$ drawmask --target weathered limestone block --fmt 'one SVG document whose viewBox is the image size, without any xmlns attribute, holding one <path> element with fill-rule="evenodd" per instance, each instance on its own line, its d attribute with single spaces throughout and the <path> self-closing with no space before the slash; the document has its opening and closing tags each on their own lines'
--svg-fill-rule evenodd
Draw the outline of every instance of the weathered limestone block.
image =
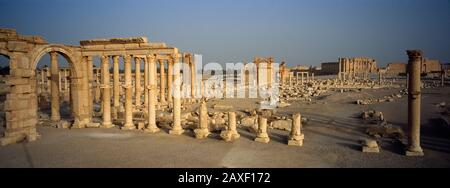
<svg viewBox="0 0 450 188">
<path fill-rule="evenodd" d="M 271 128 L 276 129 L 288 131 L 291 131 L 292 125 L 292 120 L 288 119 L 290 120 L 276 120 L 271 122 L 270 125 Z"/>
<path fill-rule="evenodd" d="M 0 145 L 3 146 L 20 142 L 24 140 L 28 141 L 29 142 L 34 141 L 38 139 L 40 135 L 36 132 L 36 128 L 34 126 L 32 127 L 21 128 L 15 129 L 7 129 L 4 134 L 4 137 L 0 139 Z"/>
<path fill-rule="evenodd" d="M 30 108 L 33 104 L 32 105 L 33 101 L 32 100 L 22 99 L 23 100 L 18 100 L 12 101 L 14 100 L 9 100 L 5 101 L 4 108 L 5 111 L 17 110 L 30 109 Z"/>
<path fill-rule="evenodd" d="M 11 86 L 11 93 L 22 93 L 22 94 L 26 93 L 30 93 L 32 92 L 31 87 L 31 85 L 27 85 L 29 84 L 25 85 L 15 85 Z"/>
<path fill-rule="evenodd" d="M 8 42 L 7 46 L 8 50 L 13 51 L 28 52 L 30 50 L 30 46 L 28 45 L 26 41 L 8 41 Z"/>
<path fill-rule="evenodd" d="M 241 119 L 240 121 L 240 125 L 246 127 L 247 127 L 248 130 L 253 133 L 257 133 L 258 131 L 258 126 L 257 117 L 255 116 L 249 116 L 251 117 L 246 117 Z"/>
<path fill-rule="evenodd" d="M 258 121 L 259 125 L 258 124 L 258 129 L 257 138 L 256 136 L 255 141 L 263 143 L 267 143 L 271 140 L 270 139 L 267 132 L 267 119 L 263 117 L 259 117 Z"/>
<path fill-rule="evenodd" d="M 29 78 L 13 77 L 9 77 L 6 81 L 7 84 L 11 86 L 18 85 L 26 85 L 31 84 Z"/>
<path fill-rule="evenodd" d="M 35 72 L 33 70 L 25 69 L 20 69 L 16 68 L 18 69 L 11 69 L 10 72 L 10 76 L 14 77 L 18 77 L 29 78 L 34 76 Z"/>
<path fill-rule="evenodd" d="M 367 153 L 379 153 L 380 151 L 377 141 L 369 139 L 366 139 L 363 144 L 364 144 L 362 150 L 362 152 Z"/>
<path fill-rule="evenodd" d="M 7 120 L 6 128 L 9 129 L 17 129 L 21 128 L 32 127 L 36 126 L 37 122 L 37 119 L 35 118 L 27 118 L 25 119 L 15 120 L 9 121 Z"/>
</svg>

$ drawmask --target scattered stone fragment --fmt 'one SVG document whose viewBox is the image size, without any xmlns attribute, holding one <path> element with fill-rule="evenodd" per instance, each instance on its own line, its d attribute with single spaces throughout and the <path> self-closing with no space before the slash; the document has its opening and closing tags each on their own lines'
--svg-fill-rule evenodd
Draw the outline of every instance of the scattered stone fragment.
<svg viewBox="0 0 450 188">
<path fill-rule="evenodd" d="M 379 153 L 380 151 L 378 144 L 376 140 L 368 139 L 366 139 L 363 143 L 362 152 L 367 153 Z"/>
</svg>

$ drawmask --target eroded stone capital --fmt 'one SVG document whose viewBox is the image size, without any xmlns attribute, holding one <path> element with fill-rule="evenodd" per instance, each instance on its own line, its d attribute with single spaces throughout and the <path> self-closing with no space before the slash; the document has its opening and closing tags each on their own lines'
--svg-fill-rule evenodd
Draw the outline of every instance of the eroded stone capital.
<svg viewBox="0 0 450 188">
<path fill-rule="evenodd" d="M 423 56 L 423 52 L 420 50 L 407 50 L 407 54 L 410 59 L 417 59 L 422 57 Z"/>
</svg>

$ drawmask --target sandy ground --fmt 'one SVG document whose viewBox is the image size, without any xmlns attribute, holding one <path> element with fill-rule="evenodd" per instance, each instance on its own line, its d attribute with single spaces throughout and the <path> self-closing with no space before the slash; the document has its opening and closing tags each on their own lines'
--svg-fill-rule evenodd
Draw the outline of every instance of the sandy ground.
<svg viewBox="0 0 450 188">
<path fill-rule="evenodd" d="M 360 92 L 352 92 L 340 93 L 331 91 L 318 99 L 316 103 L 302 102 L 293 102 L 291 106 L 277 110 L 281 114 L 291 114 L 295 112 L 300 112 L 310 120 L 303 128 L 305 139 L 303 147 L 286 146 L 286 138 L 289 132 L 278 130 L 268 130 L 272 141 L 267 144 L 258 143 L 253 141 L 255 135 L 243 129 L 239 129 L 242 138 L 234 143 L 225 143 L 219 139 L 218 133 L 213 134 L 210 138 L 202 140 L 194 140 L 192 131 L 187 131 L 184 135 L 176 136 L 167 134 L 168 130 L 152 135 L 137 131 L 122 131 L 118 129 L 59 129 L 39 126 L 38 131 L 43 137 L 35 142 L 11 145 L 0 147 L 0 167 L 196 167 L 226 167 L 382 167 L 450 167 L 450 133 L 435 133 L 431 119 L 438 117 L 442 109 L 435 105 L 443 101 L 450 105 L 450 88 L 424 89 L 422 112 L 422 146 L 425 153 L 425 157 L 407 157 L 403 155 L 403 145 L 398 141 L 387 139 L 380 140 L 381 150 L 379 154 L 362 153 L 360 140 L 368 137 L 365 133 L 366 124 L 362 123 L 358 116 L 364 110 L 378 110 L 383 112 L 388 122 L 406 128 L 407 120 L 407 97 L 401 98 L 389 103 L 381 103 L 365 106 L 353 104 L 355 100 L 370 96 L 379 97 L 396 93 L 399 89 L 364 90 Z M 221 104 L 233 104 L 237 110 L 257 108 L 257 100 L 228 99 L 211 101 L 208 105 Z"/>
</svg>

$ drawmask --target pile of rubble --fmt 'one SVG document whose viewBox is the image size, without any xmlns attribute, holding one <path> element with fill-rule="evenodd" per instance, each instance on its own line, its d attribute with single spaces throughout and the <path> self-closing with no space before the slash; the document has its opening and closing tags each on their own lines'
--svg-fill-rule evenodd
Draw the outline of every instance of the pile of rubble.
<svg viewBox="0 0 450 188">
<path fill-rule="evenodd" d="M 329 88 L 329 87 L 325 86 L 328 84 L 323 84 L 322 82 L 318 83 L 314 82 L 310 82 L 302 85 L 296 85 L 292 86 L 288 85 L 282 85 L 280 88 L 280 98 L 284 100 L 294 100 L 309 101 L 313 100 L 311 98 L 320 96 L 321 94 L 326 92 Z"/>
<path fill-rule="evenodd" d="M 366 129 L 366 133 L 371 136 L 378 138 L 387 138 L 398 139 L 402 139 L 406 138 L 406 136 L 403 130 L 399 127 L 388 123 L 384 117 L 383 113 L 378 111 L 372 110 L 368 111 L 366 111 L 361 113 L 361 117 L 365 123 L 371 124 L 371 126 L 370 127 Z"/>
<path fill-rule="evenodd" d="M 396 100 L 394 99 L 399 99 L 405 96 L 407 96 L 407 92 L 405 88 L 404 90 L 402 90 L 398 93 L 393 94 L 379 98 L 361 99 L 356 100 L 355 103 L 355 104 L 362 105 L 368 105 L 378 103 L 390 102 L 394 102 Z"/>
</svg>

